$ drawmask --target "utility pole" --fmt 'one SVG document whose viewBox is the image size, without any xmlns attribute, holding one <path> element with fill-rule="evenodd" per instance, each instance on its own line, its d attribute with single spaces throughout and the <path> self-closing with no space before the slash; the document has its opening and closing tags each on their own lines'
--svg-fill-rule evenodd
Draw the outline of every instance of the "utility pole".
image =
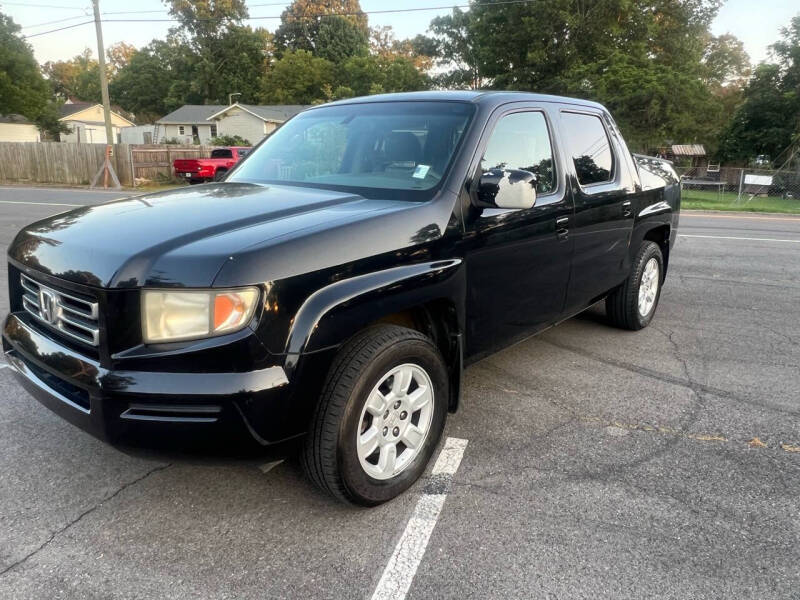
<svg viewBox="0 0 800 600">
<path fill-rule="evenodd" d="M 92 0 L 93 6 L 97 41 L 99 70 L 102 100 L 104 112 L 107 145 L 112 145 L 114 142 L 112 125 L 111 120 L 111 113 L 107 79 L 105 67 L 105 53 L 103 40 L 99 6 L 99 0 Z"/>
<path fill-rule="evenodd" d="M 97 41 L 99 71 L 106 135 L 106 144 L 104 164 L 98 172 L 93 181 L 90 187 L 96 187 L 100 174 L 104 174 L 104 188 L 108 187 L 109 174 L 115 183 L 115 187 L 119 188 L 120 184 L 110 160 L 112 153 L 113 145 L 115 141 L 112 128 L 110 102 L 108 88 L 108 84 L 105 67 L 105 52 L 102 34 L 102 29 L 99 5 L 99 0 L 92 0 Z"/>
</svg>

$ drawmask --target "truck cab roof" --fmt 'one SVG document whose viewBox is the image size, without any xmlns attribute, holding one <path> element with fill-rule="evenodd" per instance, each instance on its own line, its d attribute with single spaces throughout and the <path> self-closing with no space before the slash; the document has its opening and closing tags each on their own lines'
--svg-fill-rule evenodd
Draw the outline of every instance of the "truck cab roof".
<svg viewBox="0 0 800 600">
<path fill-rule="evenodd" d="M 346 99 L 319 106 L 372 103 L 381 102 L 435 101 L 452 102 L 468 102 L 480 105 L 493 107 L 513 102 L 542 102 L 568 104 L 606 110 L 601 104 L 588 100 L 552 95 L 526 92 L 495 90 L 453 90 L 449 91 L 431 91 L 384 94 Z M 308 110 L 313 110 L 318 107 L 314 107 Z"/>
</svg>

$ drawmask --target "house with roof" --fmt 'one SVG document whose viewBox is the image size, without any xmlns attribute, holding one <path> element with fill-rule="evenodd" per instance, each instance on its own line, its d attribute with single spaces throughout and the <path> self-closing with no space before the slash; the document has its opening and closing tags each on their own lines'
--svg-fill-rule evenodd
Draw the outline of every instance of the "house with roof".
<svg viewBox="0 0 800 600">
<path fill-rule="evenodd" d="M 156 126 L 153 137 L 156 143 L 175 139 L 181 143 L 190 144 L 194 143 L 207 144 L 210 139 L 218 135 L 217 124 L 209 122 L 207 118 L 223 109 L 225 105 L 184 105 L 156 121 Z"/>
<path fill-rule="evenodd" d="M 154 139 L 161 140 L 176 139 L 183 143 L 195 143 L 206 144 L 213 137 L 227 135 L 238 135 L 253 144 L 257 143 L 289 118 L 308 107 L 304 105 L 248 105 L 236 103 L 231 105 L 185 105 L 158 120 Z"/>
<path fill-rule="evenodd" d="M 101 103 L 77 102 L 69 100 L 59 108 L 61 116 L 59 120 L 69 128 L 69 133 L 60 133 L 60 140 L 64 142 L 79 143 L 115 144 L 121 142 L 121 129 L 134 126 L 132 122 L 113 109 L 111 111 L 111 120 L 114 139 L 107 142 L 103 107 Z"/>
<path fill-rule="evenodd" d="M 39 142 L 41 138 L 39 127 L 22 115 L 16 114 L 10 114 L 8 115 L 0 115 L 0 142 Z"/>
<path fill-rule="evenodd" d="M 280 125 L 293 116 L 306 109 L 308 105 L 248 105 L 236 103 L 222 109 L 209 117 L 210 121 L 218 124 L 219 135 L 238 135 L 254 144 L 270 134 Z"/>
</svg>

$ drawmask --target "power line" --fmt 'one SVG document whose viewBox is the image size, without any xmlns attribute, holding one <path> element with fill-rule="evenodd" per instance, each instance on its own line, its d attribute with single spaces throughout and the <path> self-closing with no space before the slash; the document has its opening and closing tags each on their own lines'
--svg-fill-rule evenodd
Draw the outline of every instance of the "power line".
<svg viewBox="0 0 800 600">
<path fill-rule="evenodd" d="M 394 14 L 441 10 L 460 8 L 472 8 L 484 6 L 494 7 L 503 5 L 526 4 L 540 0 L 503 0 L 498 2 L 487 2 L 471 4 L 456 4 L 425 7 L 419 7 L 399 9 L 387 9 L 353 12 L 340 12 L 322 13 L 292 17 L 294 19 L 312 19 L 320 17 L 327 17 L 340 16 L 344 17 L 353 16 L 385 14 Z M 181 22 L 176 18 L 165 18 L 163 19 L 104 19 L 104 22 Z M 283 17 L 277 14 L 270 16 L 254 16 L 248 17 L 242 20 L 279 20 Z M 197 18 L 196 21 L 209 22 L 217 22 L 229 20 L 227 17 L 217 18 Z"/>
<path fill-rule="evenodd" d="M 84 7 L 70 6 L 60 5 L 38 4 L 33 4 L 26 2 L 8 2 L 2 1 L 0 5 L 19 6 L 33 8 L 46 8 L 50 9 L 71 10 L 79 10 L 85 12 L 86 8 Z"/>
<path fill-rule="evenodd" d="M 22 38 L 27 39 L 56 32 L 74 28 L 82 26 L 88 24 L 94 23 L 93 19 L 79 23 L 45 31 L 27 35 Z"/>
<path fill-rule="evenodd" d="M 501 0 L 496 2 L 484 2 L 469 4 L 457 4 L 397 9 L 384 9 L 355 12 L 339 12 L 293 17 L 297 19 L 311 19 L 322 17 L 342 16 L 340 17 L 386 14 L 395 14 L 442 10 L 461 8 L 492 7 L 507 5 L 515 5 L 528 4 L 540 0 Z M 180 23 L 179 19 L 173 18 L 153 19 L 116 18 L 112 19 L 102 19 L 102 22 L 113 23 L 153 23 L 157 22 Z M 80 26 L 94 21 L 88 21 L 73 25 L 28 35 L 26 38 L 34 37 Z M 279 20 L 283 17 L 277 15 L 272 16 L 261 16 L 249 17 L 243 20 L 251 21 L 266 20 Z M 198 18 L 197 21 L 206 22 L 221 22 L 232 19 L 225 17 L 216 17 L 214 18 Z M 119 11 L 119 13 L 103 13 L 106 14 L 127 14 Z M 288 4 L 283 1 L 280 5 Z M 60 22 L 65 22 L 69 19 L 65 19 Z M 136 11 L 130 11 L 130 15 Z"/>
<path fill-rule="evenodd" d="M 22 26 L 21 29 L 27 29 L 39 27 L 49 25 L 68 22 L 87 17 L 89 15 L 84 14 L 76 16 L 39 23 L 31 25 Z"/>
</svg>

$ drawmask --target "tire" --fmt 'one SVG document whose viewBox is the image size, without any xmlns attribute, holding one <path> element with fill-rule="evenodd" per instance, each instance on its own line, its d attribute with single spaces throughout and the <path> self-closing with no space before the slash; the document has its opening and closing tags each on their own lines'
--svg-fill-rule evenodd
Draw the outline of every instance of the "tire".
<svg viewBox="0 0 800 600">
<path fill-rule="evenodd" d="M 215 173 L 213 179 L 216 182 L 222 181 L 227 173 L 227 170 L 223 169 L 218 169 Z"/>
<path fill-rule="evenodd" d="M 446 417 L 448 400 L 448 374 L 443 358 L 431 340 L 417 331 L 394 325 L 377 325 L 359 333 L 343 346 L 332 363 L 306 437 L 301 459 L 304 470 L 311 481 L 324 491 L 341 501 L 366 506 L 374 506 L 392 499 L 410 487 L 424 471 L 442 434 Z M 394 469 L 388 468 L 390 449 L 393 444 L 397 456 Z M 373 453 L 369 454 L 370 443 L 360 443 L 367 439 L 378 444 Z M 406 380 L 410 382 L 405 393 L 396 394 Z M 417 444 L 406 446 L 405 439 L 414 440 Z M 426 400 L 426 386 L 429 386 L 430 398 Z M 415 429 L 425 433 L 421 437 Z"/>
<path fill-rule="evenodd" d="M 624 283 L 613 291 L 606 299 L 606 313 L 611 323 L 617 327 L 634 331 L 642 329 L 650 323 L 656 311 L 664 278 L 663 258 L 659 245 L 651 241 L 644 241 L 640 247 L 633 261 L 630 274 Z M 640 305 L 640 290 L 642 294 L 642 301 Z M 653 268 L 657 270 L 653 275 Z"/>
</svg>

